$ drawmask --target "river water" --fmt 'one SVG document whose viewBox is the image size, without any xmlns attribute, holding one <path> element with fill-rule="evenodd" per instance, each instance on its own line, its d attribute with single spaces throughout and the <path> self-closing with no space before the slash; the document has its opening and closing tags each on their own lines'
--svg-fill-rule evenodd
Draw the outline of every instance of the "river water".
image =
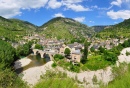
<svg viewBox="0 0 130 88">
<path fill-rule="evenodd" d="M 48 54 L 46 54 L 44 58 L 41 58 L 40 55 L 30 55 L 26 57 L 29 59 L 31 59 L 30 65 L 29 63 L 28 65 L 15 70 L 16 73 L 19 74 L 25 70 L 26 70 L 33 67 L 41 66 L 45 64 L 49 61 L 50 61 L 50 58 Z"/>
</svg>

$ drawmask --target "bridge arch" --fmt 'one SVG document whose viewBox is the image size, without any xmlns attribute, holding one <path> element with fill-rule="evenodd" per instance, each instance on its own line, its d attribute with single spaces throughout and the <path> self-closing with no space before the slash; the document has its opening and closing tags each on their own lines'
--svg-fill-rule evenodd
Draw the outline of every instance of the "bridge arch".
<svg viewBox="0 0 130 88">
<path fill-rule="evenodd" d="M 37 55 L 39 53 L 42 59 L 43 57 L 44 59 L 44 52 L 42 50 L 36 49 L 34 49 L 32 50 L 34 55 Z"/>
<path fill-rule="evenodd" d="M 32 50 L 35 56 L 36 55 L 37 55 L 38 52 L 41 56 L 41 58 L 44 58 L 46 54 L 48 54 L 50 58 L 50 60 L 53 60 L 53 58 L 51 54 L 38 49 L 34 49 Z"/>
</svg>

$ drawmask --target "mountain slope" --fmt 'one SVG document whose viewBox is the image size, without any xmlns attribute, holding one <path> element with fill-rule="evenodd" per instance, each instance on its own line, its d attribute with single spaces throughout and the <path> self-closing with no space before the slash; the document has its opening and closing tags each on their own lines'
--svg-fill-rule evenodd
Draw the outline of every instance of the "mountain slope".
<svg viewBox="0 0 130 88">
<path fill-rule="evenodd" d="M 108 37 L 112 38 L 116 38 L 121 37 L 127 38 L 130 37 L 130 19 L 126 19 L 128 20 L 125 20 L 122 22 L 113 26 L 108 27 L 104 29 L 104 30 L 97 34 L 97 37 L 106 38 L 110 38 Z"/>
<path fill-rule="evenodd" d="M 110 27 L 108 25 L 100 26 L 102 25 L 98 25 L 96 26 L 92 26 L 92 28 L 93 28 L 95 32 L 99 32 L 103 30 L 108 27 Z"/>
<path fill-rule="evenodd" d="M 4 38 L 3 37 L 7 39 L 8 40 L 14 41 L 20 38 L 17 37 L 19 36 L 20 37 L 24 35 L 26 35 L 26 33 L 32 32 L 36 30 L 37 27 L 34 25 L 28 22 L 19 20 L 17 19 L 7 19 L 0 16 L 0 38 Z"/>
<path fill-rule="evenodd" d="M 93 31 L 95 30 L 91 29 L 85 25 L 78 22 L 72 19 L 68 18 L 56 17 L 58 18 L 55 18 L 49 21 L 40 27 L 38 31 L 43 33 L 47 38 L 51 38 L 64 39 L 71 39 L 75 38 L 79 39 L 84 38 L 88 36 L 90 36 L 95 32 Z"/>
</svg>

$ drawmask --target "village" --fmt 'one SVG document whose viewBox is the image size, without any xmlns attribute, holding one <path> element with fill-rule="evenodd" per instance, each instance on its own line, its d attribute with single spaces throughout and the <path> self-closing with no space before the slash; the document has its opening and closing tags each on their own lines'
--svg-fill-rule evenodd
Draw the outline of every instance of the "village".
<svg viewBox="0 0 130 88">
<path fill-rule="evenodd" d="M 28 84 L 34 85 L 40 79 L 40 75 L 41 75 L 46 72 L 46 67 L 50 69 L 55 69 L 51 66 L 55 63 L 55 55 L 60 55 L 64 56 L 66 60 L 65 61 L 67 62 L 63 62 L 65 66 L 66 63 L 72 62 L 72 65 L 77 66 L 77 64 L 81 63 L 81 58 L 82 60 L 83 54 L 84 44 L 76 42 L 69 44 L 65 44 L 65 40 L 59 40 L 52 38 L 54 39 L 47 39 L 40 35 L 36 34 L 32 36 L 25 36 L 24 35 L 23 40 L 22 39 L 19 43 L 20 45 L 24 44 L 29 41 L 34 41 L 34 43 L 31 48 L 33 52 L 33 56 L 34 55 L 40 54 L 41 58 L 44 58 L 44 54 L 48 54 L 50 58 L 50 61 L 44 65 L 38 66 L 35 67 L 37 68 L 28 68 L 27 70 L 23 70 L 21 73 L 22 73 L 25 75 L 21 78 L 24 80 L 28 82 Z M 84 82 L 84 80 L 88 80 L 89 84 L 88 82 L 87 87 L 93 86 L 97 86 L 98 85 L 93 85 L 93 78 L 96 74 L 97 79 L 100 80 L 103 78 L 103 82 L 106 83 L 107 83 L 113 79 L 109 76 L 112 74 L 111 69 L 111 67 L 107 67 L 106 70 L 98 69 L 95 71 L 87 71 L 89 70 L 82 71 L 79 73 L 73 73 L 73 70 L 68 70 L 68 66 L 67 67 L 67 69 L 65 69 L 61 66 L 58 66 L 57 69 L 64 72 L 65 71 L 68 75 L 70 77 L 75 79 L 76 75 L 78 75 L 78 80 L 80 80 L 80 82 Z M 92 47 L 95 51 L 99 51 L 99 48 L 102 47 L 107 50 L 111 49 L 115 46 L 117 46 L 120 44 L 125 43 L 123 42 L 128 39 L 122 39 L 118 40 L 120 39 L 115 39 L 101 40 L 97 38 L 95 40 L 93 37 L 92 41 L 89 37 L 88 40 L 87 38 L 88 42 L 90 42 L 88 49 L 89 55 L 91 54 L 91 49 Z M 31 60 L 26 57 L 25 59 L 21 59 L 15 62 L 15 66 L 16 70 L 22 68 L 20 67 L 25 67 L 33 61 Z M 66 49 L 69 49 L 70 51 L 70 53 L 67 57 L 64 53 Z M 37 70 L 37 74 L 33 74 L 33 76 L 35 79 L 36 80 L 31 80 L 34 78 L 31 78 L 30 72 L 35 73 L 36 69 Z M 36 49 L 35 46 L 36 44 L 40 45 L 43 47 L 40 51 L 40 49 Z M 19 65 L 17 64 L 17 62 L 21 62 L 23 64 Z M 16 46 L 12 46 L 16 48 L 18 44 L 13 44 Z M 109 75 L 106 77 L 102 77 L 102 75 Z M 116 62 L 117 67 L 120 64 Z M 120 62 L 122 63 L 122 61 L 120 58 Z M 97 62 L 100 63 L 102 63 L 102 61 Z M 69 68 L 71 68 L 71 63 L 69 66 L 70 66 Z M 87 73 L 89 75 L 84 75 Z M 56 63 L 58 63 L 57 61 Z M 82 77 L 81 75 L 82 73 Z M 90 75 L 91 74 L 93 75 Z M 85 85 L 86 87 L 86 84 Z"/>
<path fill-rule="evenodd" d="M 47 52 L 53 56 L 56 54 L 60 54 L 64 56 L 66 55 L 64 53 L 66 48 L 68 48 L 70 51 L 70 56 L 66 58 L 70 59 L 68 60 L 73 62 L 75 62 L 73 63 L 80 62 L 83 55 L 83 53 L 81 52 L 84 48 L 84 44 L 82 43 L 75 42 L 71 44 L 65 44 L 66 41 L 62 39 L 60 40 L 55 39 L 57 38 L 47 39 L 43 36 L 45 35 L 34 34 L 30 34 L 28 35 L 23 37 L 23 40 L 20 40 L 19 43 L 12 43 L 12 46 L 16 48 L 17 48 L 18 45 L 22 45 L 28 42 L 29 41 L 33 41 L 34 43 L 32 47 L 32 49 L 35 49 L 35 45 L 38 44 L 42 46 L 43 47 L 42 51 L 45 52 Z M 122 39 L 124 38 L 119 39 L 113 38 L 115 39 L 108 38 L 110 39 L 104 40 L 96 38 L 87 38 L 87 40 L 90 44 L 88 48 L 88 51 L 91 52 L 91 48 L 92 48 L 96 51 L 98 51 L 99 47 L 102 47 L 109 50 L 110 48 L 111 50 L 114 46 L 118 46 L 120 44 L 124 43 L 125 40 L 128 40 L 126 39 Z"/>
</svg>

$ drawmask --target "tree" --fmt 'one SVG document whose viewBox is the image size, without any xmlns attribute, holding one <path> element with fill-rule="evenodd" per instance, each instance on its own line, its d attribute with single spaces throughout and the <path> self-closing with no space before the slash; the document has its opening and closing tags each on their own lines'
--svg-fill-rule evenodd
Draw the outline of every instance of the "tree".
<svg viewBox="0 0 130 88">
<path fill-rule="evenodd" d="M 85 64 L 87 60 L 88 53 L 88 49 L 89 43 L 88 44 L 87 39 L 84 43 L 84 46 L 83 57 L 81 60 L 82 63 Z"/>
<path fill-rule="evenodd" d="M 30 47 L 31 49 L 32 44 L 33 43 L 29 42 L 23 45 L 18 46 L 16 51 L 17 57 L 22 56 L 26 56 L 30 54 L 31 52 Z"/>
<path fill-rule="evenodd" d="M 43 46 L 39 44 L 36 44 L 35 47 L 35 49 L 38 49 L 43 50 Z"/>
<path fill-rule="evenodd" d="M 84 54 L 83 52 L 84 57 L 82 58 L 87 59 L 88 54 L 88 50 L 89 42 L 88 44 L 87 39 L 84 44 Z"/>
<path fill-rule="evenodd" d="M 90 50 L 92 52 L 96 51 L 95 50 L 94 47 L 91 47 Z"/>
<path fill-rule="evenodd" d="M 104 59 L 113 63 L 114 65 L 116 63 L 117 59 L 118 59 L 116 54 L 112 52 L 108 51 L 105 51 L 104 54 Z"/>
<path fill-rule="evenodd" d="M 27 43 L 23 45 L 23 54 L 26 55 L 30 54 L 30 50 L 29 43 L 28 45 Z"/>
<path fill-rule="evenodd" d="M 69 55 L 70 53 L 71 52 L 69 48 L 66 48 L 64 52 L 65 55 Z"/>
<path fill-rule="evenodd" d="M 15 53 L 15 49 L 11 46 L 12 45 L 4 41 L 0 40 L 0 64 L 3 64 L 6 68 L 6 66 L 10 66 L 10 65 L 14 60 Z"/>
</svg>

